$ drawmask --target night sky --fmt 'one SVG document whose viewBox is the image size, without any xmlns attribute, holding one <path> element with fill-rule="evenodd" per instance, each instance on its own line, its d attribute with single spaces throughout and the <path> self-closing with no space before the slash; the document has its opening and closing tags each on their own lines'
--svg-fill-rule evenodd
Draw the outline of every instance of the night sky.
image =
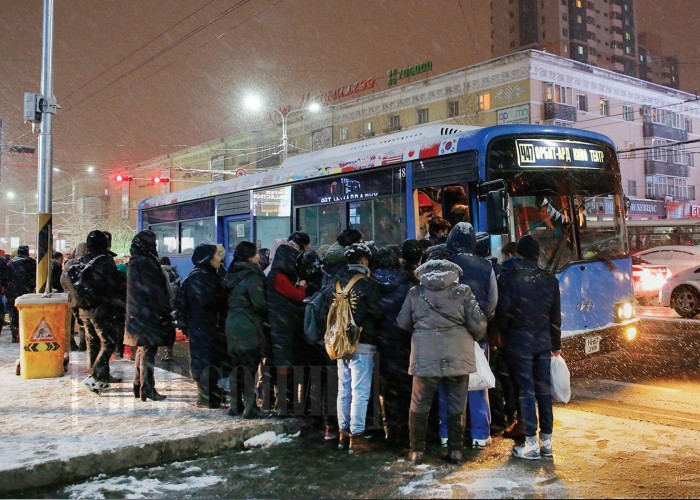
<svg viewBox="0 0 700 500">
<path fill-rule="evenodd" d="M 242 110 L 242 97 L 251 92 L 259 93 L 271 106 L 298 106 L 304 93 L 314 95 L 375 76 L 377 91 L 386 89 L 386 71 L 432 60 L 433 74 L 439 74 L 490 58 L 490 14 L 487 0 L 342 0 L 59 0 L 55 2 L 54 63 L 54 93 L 62 109 L 54 122 L 54 165 L 76 175 L 92 164 L 104 176 L 142 161 L 254 127 L 262 123 Z M 22 123 L 23 91 L 40 91 L 42 0 L 0 0 L 0 117 L 4 121 L 2 192 L 25 184 L 35 189 L 36 158 L 6 154 L 11 145 L 36 145 L 37 134 L 32 135 L 31 125 Z M 682 63 L 681 84 L 685 91 L 699 90 L 700 60 L 696 42 L 700 8 L 699 0 L 636 0 L 637 31 L 650 30 L 662 36 L 665 51 L 678 57 Z"/>
</svg>

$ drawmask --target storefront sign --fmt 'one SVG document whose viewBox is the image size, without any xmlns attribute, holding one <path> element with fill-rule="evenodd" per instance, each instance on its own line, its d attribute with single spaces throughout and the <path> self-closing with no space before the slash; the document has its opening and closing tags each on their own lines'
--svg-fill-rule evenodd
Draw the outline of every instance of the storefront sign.
<svg viewBox="0 0 700 500">
<path fill-rule="evenodd" d="M 630 204 L 629 215 L 641 215 L 662 217 L 666 215 L 665 204 L 663 201 L 649 200 L 640 200 L 636 199 L 634 200 L 630 200 Z"/>
<path fill-rule="evenodd" d="M 679 202 L 670 201 L 666 202 L 667 218 L 672 219 L 695 218 L 700 218 L 700 206 L 686 202 Z"/>
<path fill-rule="evenodd" d="M 499 110 L 497 113 L 497 124 L 528 124 L 530 121 L 529 105 L 525 104 L 525 105 L 516 106 Z"/>
<path fill-rule="evenodd" d="M 391 69 L 387 71 L 387 85 L 390 87 L 397 84 L 399 80 L 420 74 L 432 70 L 432 61 L 425 61 L 425 62 L 401 69 Z"/>
</svg>

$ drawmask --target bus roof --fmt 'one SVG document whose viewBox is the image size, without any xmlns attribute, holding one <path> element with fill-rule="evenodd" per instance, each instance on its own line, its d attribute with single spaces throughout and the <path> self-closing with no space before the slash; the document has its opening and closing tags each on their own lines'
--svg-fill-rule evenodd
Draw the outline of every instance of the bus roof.
<svg viewBox="0 0 700 500">
<path fill-rule="evenodd" d="M 139 205 L 139 209 L 146 209 L 246 190 L 279 185 L 294 181 L 344 173 L 470 150 L 475 148 L 474 144 L 486 144 L 496 137 L 515 134 L 552 133 L 605 142 L 615 147 L 605 135 L 577 129 L 534 125 L 502 125 L 483 127 L 443 124 L 431 124 L 348 144 L 341 145 L 294 156 L 285 160 L 280 166 L 270 170 L 232 179 L 212 183 L 144 199 Z"/>
</svg>

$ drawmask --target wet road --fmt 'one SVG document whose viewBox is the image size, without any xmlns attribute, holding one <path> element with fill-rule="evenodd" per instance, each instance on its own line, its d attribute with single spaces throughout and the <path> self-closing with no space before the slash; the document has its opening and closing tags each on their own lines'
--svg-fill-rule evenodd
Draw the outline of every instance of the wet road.
<svg viewBox="0 0 700 500">
<path fill-rule="evenodd" d="M 122 497 L 231 498 L 269 497 L 286 498 L 409 497 L 526 498 L 697 497 L 700 493 L 700 459 L 697 452 L 700 446 L 700 321 L 674 319 L 667 309 L 644 308 L 640 338 L 625 350 L 570 364 L 573 398 L 569 404 L 555 406 L 555 459 L 529 463 L 510 458 L 511 441 L 498 437 L 485 451 L 468 450 L 466 463 L 458 467 L 448 465 L 439 458 L 440 449 L 432 448 L 432 459 L 418 468 L 405 461 L 402 452 L 389 450 L 354 458 L 323 445 L 320 432 L 309 429 L 302 436 L 269 448 L 241 451 L 148 469 L 133 469 L 120 476 L 95 478 L 87 482 L 27 493 L 26 497 L 118 498 Z"/>
</svg>

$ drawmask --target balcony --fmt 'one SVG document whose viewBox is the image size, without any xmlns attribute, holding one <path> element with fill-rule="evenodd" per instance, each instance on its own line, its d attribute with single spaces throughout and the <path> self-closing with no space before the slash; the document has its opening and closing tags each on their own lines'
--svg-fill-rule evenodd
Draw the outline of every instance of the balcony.
<svg viewBox="0 0 700 500">
<path fill-rule="evenodd" d="M 576 122 L 577 118 L 577 110 L 575 106 L 566 104 L 558 103 L 548 102 L 544 104 L 544 119 L 549 120 L 558 119 L 572 122 Z"/>
<path fill-rule="evenodd" d="M 647 184 L 646 193 L 646 198 L 656 200 L 665 200 L 670 197 L 675 201 L 695 201 L 695 185 L 681 186 L 677 186 L 661 184 Z"/>
<path fill-rule="evenodd" d="M 652 159 L 645 159 L 645 171 L 646 175 L 655 175 L 653 174 L 666 175 L 676 177 L 682 177 L 687 178 L 689 175 L 689 167 L 686 165 L 675 164 L 671 162 Z"/>
<path fill-rule="evenodd" d="M 643 137 L 655 137 L 667 139 L 674 141 L 684 141 L 688 140 L 688 132 L 683 129 L 674 128 L 669 126 L 651 122 L 652 121 L 646 121 L 643 125 Z"/>
</svg>

